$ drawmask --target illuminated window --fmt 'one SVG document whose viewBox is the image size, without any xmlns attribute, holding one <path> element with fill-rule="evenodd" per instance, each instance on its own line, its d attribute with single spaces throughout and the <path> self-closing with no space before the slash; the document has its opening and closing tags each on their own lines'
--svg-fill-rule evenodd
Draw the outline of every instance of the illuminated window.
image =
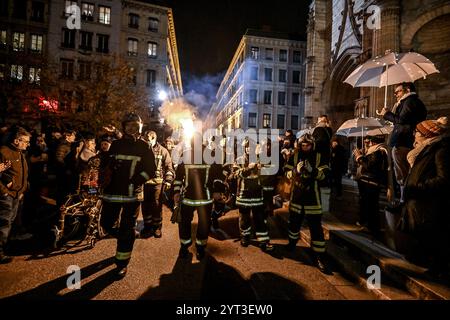
<svg viewBox="0 0 450 320">
<path fill-rule="evenodd" d="M 31 37 L 31 50 L 34 52 L 40 53 L 42 52 L 43 36 L 41 35 L 32 34 Z"/>
<path fill-rule="evenodd" d="M 23 79 L 23 66 L 21 65 L 11 65 L 11 79 L 18 81 L 22 81 Z"/>
<path fill-rule="evenodd" d="M 137 56 L 138 54 L 138 40 L 130 38 L 128 40 L 128 55 L 131 56 Z"/>
<path fill-rule="evenodd" d="M 16 51 L 24 51 L 25 45 L 25 33 L 23 33 L 15 32 L 13 35 L 13 50 Z"/>
<path fill-rule="evenodd" d="M 263 113 L 263 128 L 270 128 L 271 126 L 271 114 L 269 114 L 265 113 L 264 115 Z"/>
<path fill-rule="evenodd" d="M 110 21 L 111 15 L 111 8 L 103 6 L 99 6 L 99 22 L 103 24 L 107 24 L 107 25 L 111 24 L 111 19 Z"/>
<path fill-rule="evenodd" d="M 148 57 L 155 58 L 157 57 L 157 43 L 153 42 L 148 42 Z"/>
<path fill-rule="evenodd" d="M 40 68 L 30 67 L 29 70 L 29 82 L 32 83 L 39 84 L 40 82 L 40 74 L 41 70 Z"/>
</svg>

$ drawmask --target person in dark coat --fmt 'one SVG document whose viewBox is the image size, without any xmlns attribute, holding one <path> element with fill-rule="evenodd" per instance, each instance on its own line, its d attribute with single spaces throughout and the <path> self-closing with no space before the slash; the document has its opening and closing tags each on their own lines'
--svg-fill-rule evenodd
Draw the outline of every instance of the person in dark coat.
<svg viewBox="0 0 450 320">
<path fill-rule="evenodd" d="M 450 205 L 450 137 L 446 118 L 441 118 L 437 120 L 427 120 L 420 123 L 416 127 L 414 148 L 407 157 L 411 169 L 407 178 L 404 192 L 406 212 L 408 217 L 410 230 L 417 241 L 416 253 L 410 258 L 421 257 L 430 257 L 430 263 L 429 274 L 436 277 L 449 276 L 450 248 L 450 215 L 448 214 Z"/>
<path fill-rule="evenodd" d="M 360 221 L 367 221 L 370 232 L 377 238 L 381 236 L 380 227 L 379 204 L 380 193 L 382 188 L 387 187 L 388 183 L 388 171 L 390 163 L 389 160 L 387 146 L 383 144 L 384 140 L 384 137 L 368 136 L 369 141 L 369 147 L 364 155 L 359 149 L 355 149 L 353 152 L 357 163 L 361 166 L 361 170 L 358 184 L 360 196 Z"/>
<path fill-rule="evenodd" d="M 384 119 L 393 123 L 394 127 L 390 137 L 389 145 L 392 149 L 392 158 L 396 180 L 400 187 L 401 193 L 403 189 L 405 180 L 409 170 L 408 163 L 406 157 L 409 151 L 413 148 L 414 136 L 414 129 L 418 123 L 426 119 L 427 113 L 427 109 L 416 93 L 415 87 L 413 83 L 402 83 L 396 87 L 394 93 L 397 99 L 397 101 L 391 111 L 385 108 L 380 112 L 377 111 L 377 114 L 383 116 Z M 400 194 L 400 202 L 403 202 L 403 196 Z"/>
</svg>

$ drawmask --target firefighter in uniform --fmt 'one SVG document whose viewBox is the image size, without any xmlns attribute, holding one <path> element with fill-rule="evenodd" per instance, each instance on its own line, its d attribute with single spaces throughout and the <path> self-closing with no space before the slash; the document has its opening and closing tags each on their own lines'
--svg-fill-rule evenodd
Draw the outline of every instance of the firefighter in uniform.
<svg viewBox="0 0 450 320">
<path fill-rule="evenodd" d="M 159 239 L 162 235 L 161 231 L 162 223 L 162 193 L 170 190 L 175 174 L 172 163 L 171 157 L 167 149 L 157 142 L 157 134 L 153 131 L 146 131 L 143 137 L 148 144 L 154 155 L 156 164 L 156 171 L 154 176 L 144 184 L 144 200 L 142 204 L 142 212 L 144 220 L 144 227 L 140 234 L 140 238 L 148 238 L 152 236 Z"/>
<path fill-rule="evenodd" d="M 328 165 L 321 159 L 321 154 L 314 150 L 314 138 L 309 134 L 305 134 L 299 138 L 295 152 L 291 160 L 286 166 L 287 172 L 287 177 L 292 180 L 292 183 L 289 208 L 289 225 L 288 230 L 289 242 L 286 248 L 290 251 L 295 250 L 298 241 L 300 237 L 300 230 L 305 214 L 309 226 L 311 237 L 311 246 L 314 253 L 314 261 L 317 267 L 324 273 L 329 273 L 328 267 L 324 261 L 324 257 L 326 245 L 323 231 L 321 223 L 322 214 L 322 210 L 320 198 L 320 192 L 318 182 L 326 179 L 329 170 Z"/>
<path fill-rule="evenodd" d="M 273 216 L 274 206 L 273 200 L 278 182 L 278 173 L 280 172 L 279 167 L 281 167 L 273 163 L 269 163 L 262 166 L 272 172 L 277 171 L 276 174 L 265 175 L 261 175 L 261 180 L 263 191 L 263 196 L 264 216 L 266 219 L 270 216 Z M 260 153 L 266 153 L 267 157 L 271 158 L 271 141 L 268 137 L 267 140 L 262 141 L 260 145 Z"/>
<path fill-rule="evenodd" d="M 105 231 L 112 235 L 117 237 L 117 248 L 115 258 L 117 267 L 116 271 L 119 278 L 123 278 L 126 274 L 127 270 L 127 266 L 130 260 L 135 239 L 135 226 L 139 211 L 140 203 L 143 199 L 143 184 L 155 174 L 155 159 L 153 154 L 146 143 L 139 138 L 142 127 L 142 122 L 139 116 L 134 113 L 129 113 L 122 122 L 124 134 L 122 138 L 113 142 L 108 152 L 109 156 L 104 159 L 101 164 L 100 178 L 100 182 L 103 189 L 103 213 L 101 219 L 101 224 Z M 120 215 L 120 224 L 118 229 L 114 227 L 119 219 Z"/>
<path fill-rule="evenodd" d="M 250 152 L 256 152 L 256 149 L 251 150 L 249 139 L 245 139 L 243 143 L 244 151 L 244 155 L 235 160 L 241 168 L 236 171 L 237 179 L 237 188 L 236 205 L 239 209 L 239 225 L 241 237 L 240 243 L 243 247 L 247 247 L 250 243 L 252 233 L 251 228 L 252 221 L 251 216 L 252 214 L 255 227 L 255 232 L 257 240 L 262 251 L 272 251 L 274 248 L 270 241 L 264 208 L 263 193 L 263 186 L 260 175 L 261 171 L 261 165 L 256 162 L 250 163 Z"/>
<path fill-rule="evenodd" d="M 195 158 L 194 156 L 195 150 L 193 142 L 184 143 L 183 152 L 176 170 L 176 177 L 174 183 L 174 202 L 176 207 L 180 207 L 179 230 L 179 234 L 181 246 L 179 254 L 182 258 L 187 257 L 192 242 L 191 233 L 191 223 L 193 219 L 194 210 L 198 213 L 198 224 L 196 238 L 196 254 L 198 261 L 204 257 L 210 228 L 211 218 L 211 214 L 214 199 L 219 201 L 222 197 L 224 190 L 222 167 L 220 164 L 206 164 L 203 157 L 199 164 L 194 163 Z M 203 155 L 204 146 L 199 148 Z"/>
</svg>

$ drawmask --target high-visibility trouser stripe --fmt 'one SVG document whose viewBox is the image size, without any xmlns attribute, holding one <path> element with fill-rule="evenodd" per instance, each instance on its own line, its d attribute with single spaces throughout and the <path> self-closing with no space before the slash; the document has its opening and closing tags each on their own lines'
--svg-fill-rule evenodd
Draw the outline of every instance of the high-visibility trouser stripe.
<svg viewBox="0 0 450 320">
<path fill-rule="evenodd" d="M 177 186 L 175 188 L 174 186 L 174 191 L 180 191 L 181 189 L 181 187 Z"/>
<path fill-rule="evenodd" d="M 173 184 L 176 186 L 176 185 L 180 185 L 181 186 L 182 185 L 182 181 L 176 180 L 175 180 Z"/>
<path fill-rule="evenodd" d="M 205 169 L 210 168 L 210 165 L 191 165 L 187 164 L 186 163 L 185 168 L 190 169 Z"/>
<path fill-rule="evenodd" d="M 293 232 L 289 230 L 288 233 L 288 237 L 292 239 L 297 240 L 299 239 L 300 231 L 298 232 Z"/>
<path fill-rule="evenodd" d="M 295 166 L 289 165 L 285 165 L 284 168 L 287 169 L 292 170 L 294 167 Z"/>
<path fill-rule="evenodd" d="M 259 202 L 263 200 L 263 198 L 247 198 L 237 197 L 236 199 L 237 201 L 250 203 L 251 202 Z"/>
<path fill-rule="evenodd" d="M 151 179 L 150 178 L 150 176 L 144 171 L 143 171 L 139 174 L 142 176 L 147 180 Z"/>
<path fill-rule="evenodd" d="M 251 227 L 250 227 L 246 229 L 245 230 L 240 228 L 241 235 L 246 236 L 251 235 Z"/>
<path fill-rule="evenodd" d="M 263 187 L 263 190 L 266 191 L 273 191 L 274 189 L 274 187 Z"/>
<path fill-rule="evenodd" d="M 207 244 L 207 240 L 209 239 L 196 239 L 196 245 L 201 246 L 206 246 Z"/>
<path fill-rule="evenodd" d="M 305 214 L 321 214 L 323 213 L 321 209 L 306 209 L 305 207 Z"/>
<path fill-rule="evenodd" d="M 257 241 L 261 242 L 264 241 L 268 241 L 270 240 L 270 236 L 269 238 L 268 232 L 256 232 L 256 235 Z"/>
<path fill-rule="evenodd" d="M 236 205 L 244 207 L 252 207 L 263 206 L 263 202 L 247 203 L 243 202 L 245 203 L 239 202 L 241 201 L 236 200 Z"/>
<path fill-rule="evenodd" d="M 180 243 L 183 245 L 190 245 L 192 243 L 192 239 L 181 239 L 180 237 Z"/>
<path fill-rule="evenodd" d="M 323 165 L 316 168 L 319 170 L 327 169 L 330 167 L 327 165 Z"/>
<path fill-rule="evenodd" d="M 107 202 L 134 202 L 138 201 L 137 197 L 132 197 L 117 195 L 104 195 L 100 197 Z"/>
<path fill-rule="evenodd" d="M 118 260 L 127 260 L 131 258 L 131 251 L 129 252 L 121 252 L 117 251 L 116 254 L 115 258 Z"/>
<path fill-rule="evenodd" d="M 118 160 L 131 160 L 140 161 L 141 159 L 141 157 L 140 156 L 136 156 L 126 155 L 119 154 L 114 157 Z"/>
<path fill-rule="evenodd" d="M 213 201 L 212 199 L 208 200 L 196 200 L 186 199 L 186 198 L 182 200 L 182 203 L 189 206 L 199 206 L 211 204 Z"/>
<path fill-rule="evenodd" d="M 311 246 L 313 250 L 313 251 L 318 252 L 325 252 L 326 248 L 326 242 L 324 241 L 312 241 Z"/>
</svg>

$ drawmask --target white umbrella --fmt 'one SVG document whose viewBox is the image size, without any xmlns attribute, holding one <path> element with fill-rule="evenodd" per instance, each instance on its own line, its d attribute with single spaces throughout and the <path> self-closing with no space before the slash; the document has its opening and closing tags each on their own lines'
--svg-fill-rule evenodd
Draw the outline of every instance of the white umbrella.
<svg viewBox="0 0 450 320">
<path fill-rule="evenodd" d="M 297 139 L 304 135 L 305 134 L 312 134 L 312 133 L 314 129 L 315 128 L 306 128 L 308 129 L 303 129 L 299 131 L 296 133 L 296 137 Z"/>
<path fill-rule="evenodd" d="M 389 126 L 391 125 L 373 129 L 365 128 L 365 132 L 364 132 L 366 136 L 370 136 L 387 135 L 391 133 L 393 129 L 393 126 Z M 361 133 L 362 130 L 358 131 L 355 131 L 345 136 L 348 138 L 351 137 L 357 137 L 361 136 L 362 132 Z"/>
<path fill-rule="evenodd" d="M 350 119 L 346 121 L 340 126 L 336 132 L 336 135 L 340 135 L 348 137 L 353 137 L 361 135 L 362 138 L 364 138 L 364 133 L 368 134 L 367 131 L 384 127 L 384 124 L 377 118 L 368 117 L 366 118 L 358 118 Z"/>
<path fill-rule="evenodd" d="M 422 55 L 418 53 L 411 52 L 407 53 L 400 53 L 400 54 L 389 52 L 383 56 L 379 56 L 368 61 L 361 65 L 348 76 L 344 82 L 348 83 L 354 87 L 381 87 L 385 86 L 385 98 L 384 107 L 386 107 L 387 99 L 387 86 L 397 84 L 404 82 L 412 82 L 421 78 L 425 79 L 427 75 L 439 72 L 431 61 Z"/>
</svg>

